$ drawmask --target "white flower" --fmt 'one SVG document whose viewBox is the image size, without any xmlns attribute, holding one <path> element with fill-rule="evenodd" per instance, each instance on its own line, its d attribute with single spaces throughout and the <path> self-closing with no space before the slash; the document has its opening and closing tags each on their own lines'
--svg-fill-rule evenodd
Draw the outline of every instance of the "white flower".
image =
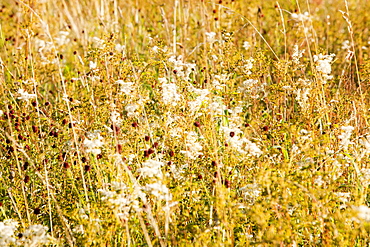
<svg viewBox="0 0 370 247">
<path fill-rule="evenodd" d="M 342 42 L 342 47 L 340 47 L 344 50 L 348 50 L 351 49 L 351 45 L 349 40 L 344 40 L 346 41 Z"/>
<path fill-rule="evenodd" d="M 122 120 L 120 117 L 120 113 L 118 113 L 118 112 L 114 110 L 114 111 L 111 112 L 111 114 L 110 118 L 112 122 L 113 123 L 118 126 L 121 126 Z"/>
<path fill-rule="evenodd" d="M 161 167 L 163 166 L 163 162 L 158 161 L 150 159 L 149 159 L 142 164 L 142 168 L 139 168 L 138 171 L 142 176 L 147 177 L 155 177 L 162 178 L 163 176 L 163 172 L 162 174 Z"/>
<path fill-rule="evenodd" d="M 354 129 L 354 127 L 352 126 L 342 126 L 341 129 L 343 130 L 342 134 L 337 137 L 342 141 L 340 141 L 340 145 L 342 149 L 347 149 L 349 144 L 353 144 L 354 143 L 350 141 L 350 139 L 352 132 Z"/>
<path fill-rule="evenodd" d="M 216 40 L 215 39 L 216 33 L 214 32 L 206 32 L 205 34 L 207 42 L 212 43 Z"/>
<path fill-rule="evenodd" d="M 64 45 L 68 43 L 69 43 L 70 39 L 68 38 L 67 38 L 69 34 L 69 32 L 65 31 L 60 31 L 59 33 L 59 37 L 55 38 L 55 40 L 58 44 L 60 46 Z"/>
<path fill-rule="evenodd" d="M 184 154 L 190 159 L 196 159 L 198 156 L 204 154 L 200 151 L 204 148 L 202 146 L 198 141 L 198 139 L 203 137 L 199 137 L 197 133 L 193 131 L 189 132 L 188 131 L 186 138 L 186 145 L 185 143 L 186 149 L 187 150 L 179 151 Z"/>
<path fill-rule="evenodd" d="M 116 83 L 120 85 L 120 91 L 125 94 L 129 96 L 131 95 L 134 90 L 134 82 L 125 82 L 122 80 L 117 80 Z"/>
<path fill-rule="evenodd" d="M 10 219 L 11 220 L 5 220 L 4 222 L 0 222 L 0 245 L 3 246 L 8 246 L 15 242 L 16 240 L 14 236 L 14 232 L 16 231 L 18 224 L 18 222 Z"/>
<path fill-rule="evenodd" d="M 23 234 L 22 238 L 19 241 L 26 246 L 40 246 L 44 244 L 48 244 L 49 243 L 51 239 L 49 235 L 47 233 L 48 228 L 46 226 L 40 225 L 32 225 L 27 228 Z"/>
<path fill-rule="evenodd" d="M 332 77 L 331 75 L 330 77 L 331 71 L 331 64 L 335 56 L 335 54 L 326 55 L 318 54 L 320 55 L 315 55 L 313 56 L 314 60 L 314 63 L 315 61 L 317 65 L 316 66 L 317 71 L 321 72 L 325 80 L 326 79 L 331 79 Z"/>
<path fill-rule="evenodd" d="M 366 222 L 370 222 L 370 208 L 368 206 L 362 205 L 358 207 L 354 207 L 354 208 L 357 213 L 357 218 L 360 220 L 362 220 Z"/>
<path fill-rule="evenodd" d="M 300 62 L 299 60 L 302 56 L 305 51 L 304 49 L 300 51 L 298 47 L 298 45 L 295 45 L 293 49 L 292 59 L 295 64 L 299 64 Z"/>
<path fill-rule="evenodd" d="M 243 44 L 243 48 L 246 50 L 248 50 L 251 46 L 249 42 L 248 41 L 244 41 Z"/>
<path fill-rule="evenodd" d="M 87 138 L 85 139 L 83 144 L 86 149 L 84 150 L 88 153 L 90 153 L 90 152 L 96 155 L 101 153 L 101 149 L 100 149 L 104 144 L 104 142 L 102 142 L 103 138 L 104 137 L 101 137 L 99 133 L 95 133 L 90 135 L 92 137 L 89 139 Z"/>
<path fill-rule="evenodd" d="M 133 104 L 129 104 L 125 106 L 125 110 L 127 111 L 127 116 L 130 117 L 134 117 L 136 115 L 136 111 L 138 108 L 138 106 L 136 104 L 132 103 Z"/>
<path fill-rule="evenodd" d="M 152 48 L 153 52 L 158 53 L 160 49 L 158 46 L 153 46 Z"/>
<path fill-rule="evenodd" d="M 27 101 L 33 98 L 36 98 L 36 94 L 31 94 L 27 93 L 24 89 L 19 89 L 17 93 L 21 95 L 18 98 L 18 99 Z"/>
<path fill-rule="evenodd" d="M 157 183 L 147 184 L 144 189 L 147 191 L 151 192 L 151 194 L 155 196 L 158 200 L 164 200 L 169 201 L 172 199 L 172 195 L 170 193 L 168 188 L 163 184 L 159 182 L 155 182 Z"/>
<path fill-rule="evenodd" d="M 97 65 L 97 63 L 92 61 L 89 61 L 89 67 L 91 70 L 96 69 Z"/>
<path fill-rule="evenodd" d="M 311 19 L 311 17 L 310 17 L 308 12 L 303 13 L 305 14 L 298 13 L 300 14 L 294 13 L 292 13 L 291 16 L 292 19 L 297 22 L 307 21 Z"/>
<path fill-rule="evenodd" d="M 248 59 L 244 61 L 245 63 L 242 67 L 242 68 L 247 75 L 248 75 L 252 74 L 251 69 L 253 68 L 253 64 L 255 60 L 253 58 L 249 58 L 251 59 Z"/>
<path fill-rule="evenodd" d="M 181 99 L 181 95 L 177 93 L 177 85 L 173 83 L 163 83 L 162 86 L 162 100 L 164 104 L 169 105 L 176 106 L 178 101 Z"/>
<path fill-rule="evenodd" d="M 124 52 L 125 48 L 126 49 L 125 45 L 117 44 L 116 43 L 115 50 L 119 52 Z"/>
</svg>

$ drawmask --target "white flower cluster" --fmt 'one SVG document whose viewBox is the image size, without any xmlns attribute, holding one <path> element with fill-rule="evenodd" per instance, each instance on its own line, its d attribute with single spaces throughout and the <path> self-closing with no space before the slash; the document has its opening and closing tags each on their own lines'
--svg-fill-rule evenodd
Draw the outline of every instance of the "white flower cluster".
<svg viewBox="0 0 370 247">
<path fill-rule="evenodd" d="M 348 145 L 352 144 L 354 143 L 350 141 L 350 139 L 352 132 L 354 129 L 354 127 L 352 126 L 342 126 L 341 128 L 343 132 L 342 133 L 342 134 L 337 137 L 340 139 L 340 147 L 345 150 L 348 149 Z"/>
<path fill-rule="evenodd" d="M 177 93 L 178 88 L 176 84 L 174 83 L 167 83 L 167 79 L 165 78 L 160 78 L 159 81 L 162 82 L 162 100 L 165 105 L 167 105 L 176 106 L 178 102 L 181 98 L 181 95 Z"/>
<path fill-rule="evenodd" d="M 135 89 L 134 86 L 134 82 L 125 82 L 122 80 L 117 80 L 115 83 L 120 85 L 120 92 L 128 96 L 129 96 L 133 93 Z"/>
<path fill-rule="evenodd" d="M 190 85 L 188 88 L 189 91 L 192 92 L 197 95 L 194 101 L 187 102 L 190 109 L 189 109 L 192 114 L 194 114 L 198 111 L 199 111 L 203 103 L 208 103 L 209 97 L 208 98 L 209 93 L 210 93 L 208 89 L 198 89 Z"/>
<path fill-rule="evenodd" d="M 215 41 L 216 33 L 214 32 L 205 32 L 206 41 L 210 43 L 213 43 Z"/>
<path fill-rule="evenodd" d="M 196 132 L 192 131 L 190 132 L 186 132 L 187 136 L 186 137 L 186 150 L 179 151 L 184 154 L 185 154 L 186 157 L 190 159 L 195 160 L 198 156 L 204 154 L 201 152 L 203 148 L 201 144 L 197 140 L 204 137 L 200 137 Z"/>
<path fill-rule="evenodd" d="M 88 133 L 88 137 L 85 139 L 83 144 L 87 153 L 92 153 L 95 155 L 97 155 L 101 153 L 101 149 L 100 148 L 104 145 L 103 138 L 98 131 L 93 133 Z"/>
<path fill-rule="evenodd" d="M 119 127 L 120 127 L 122 123 L 122 119 L 120 117 L 121 114 L 119 113 L 115 110 L 113 110 L 110 115 L 110 119 L 112 122 L 114 124 Z"/>
<path fill-rule="evenodd" d="M 137 112 L 136 112 L 139 107 L 137 104 L 133 103 L 129 104 L 128 103 L 125 107 L 125 111 L 127 112 L 127 116 L 129 117 L 133 117 L 137 116 Z"/>
<path fill-rule="evenodd" d="M 296 84 L 300 86 L 293 92 L 296 94 L 296 99 L 301 108 L 304 110 L 308 108 L 310 106 L 309 97 L 311 90 L 311 82 L 308 80 L 304 80 L 300 78 L 299 78 Z"/>
<path fill-rule="evenodd" d="M 175 71 L 177 77 L 185 81 L 189 81 L 191 78 L 190 79 L 190 75 L 194 70 L 195 72 L 196 64 L 183 62 L 183 58 L 181 55 L 177 57 L 175 56 L 171 56 L 168 60 L 173 66 L 173 71 Z"/>
<path fill-rule="evenodd" d="M 348 192 L 338 192 L 334 193 L 338 198 L 341 204 L 340 207 L 342 209 L 347 207 L 347 203 L 349 202 L 351 198 L 351 194 Z"/>
<path fill-rule="evenodd" d="M 304 49 L 300 51 L 298 45 L 295 45 L 293 49 L 292 59 L 295 64 L 300 64 L 300 61 L 299 61 L 305 51 Z"/>
<path fill-rule="evenodd" d="M 369 207 L 365 205 L 360 205 L 362 206 L 354 207 L 355 212 L 356 210 L 357 216 L 356 218 L 361 221 L 370 222 L 370 209 Z"/>
<path fill-rule="evenodd" d="M 311 18 L 308 12 L 304 12 L 306 13 L 301 14 L 303 13 L 293 13 L 291 14 L 291 18 L 296 22 L 302 22 L 311 20 Z"/>
<path fill-rule="evenodd" d="M 228 126 L 221 126 L 220 130 L 222 131 L 225 137 L 226 141 L 230 146 L 230 147 L 234 149 L 239 153 L 245 155 L 259 156 L 263 153 L 262 152 L 257 145 L 249 140 L 245 137 L 244 138 L 243 133 L 240 129 L 236 123 L 237 122 L 239 118 L 237 114 L 242 110 L 238 107 L 233 111 L 230 112 L 234 114 L 229 119 L 229 121 Z"/>
<path fill-rule="evenodd" d="M 18 97 L 18 99 L 27 101 L 31 99 L 36 98 L 36 94 L 31 94 L 27 93 L 24 89 L 19 89 L 17 93 L 21 96 Z"/>
<path fill-rule="evenodd" d="M 69 33 L 68 31 L 60 31 L 59 34 L 59 36 L 55 38 L 54 39 L 60 47 L 61 46 L 62 46 L 69 43 L 70 41 L 69 37 L 68 39 Z"/>
<path fill-rule="evenodd" d="M 41 225 L 32 225 L 26 228 L 24 232 L 19 232 L 17 239 L 15 236 L 15 234 L 18 229 L 18 222 L 14 220 L 11 219 L 0 222 L 0 246 L 39 246 L 47 244 L 51 242 L 52 238 L 47 233 L 48 227 Z"/>
<path fill-rule="evenodd" d="M 246 50 L 248 50 L 251 46 L 249 42 L 248 41 L 244 41 L 243 44 L 243 48 Z"/>
<path fill-rule="evenodd" d="M 224 115 L 226 110 L 227 110 L 227 107 L 223 104 L 222 99 L 223 98 L 217 97 L 213 97 L 213 102 L 209 103 L 208 108 L 210 110 L 210 114 L 212 114 L 215 118 L 216 116 L 215 120 L 218 119 Z"/>
<path fill-rule="evenodd" d="M 243 66 L 242 64 L 242 69 L 243 69 L 246 75 L 251 75 L 252 73 L 253 64 L 255 60 L 252 58 L 250 58 L 244 61 L 245 62 Z"/>
<path fill-rule="evenodd" d="M 99 189 L 98 192 L 102 195 L 101 200 L 106 201 L 116 210 L 116 215 L 119 219 L 128 221 L 130 212 L 131 209 L 139 210 L 140 208 L 138 198 L 145 198 L 145 194 L 142 192 L 140 187 L 136 186 L 132 190 L 127 187 L 124 183 L 116 182 L 112 182 L 109 189 Z"/>
<path fill-rule="evenodd" d="M 172 195 L 166 185 L 162 183 L 163 175 L 162 170 L 161 170 L 164 165 L 164 163 L 160 161 L 152 160 L 154 159 L 149 159 L 142 164 L 142 168 L 140 168 L 137 170 L 141 175 L 142 176 L 148 178 L 152 178 L 153 183 L 149 183 L 142 187 L 143 190 L 149 192 L 159 200 L 164 200 L 168 202 L 172 200 Z"/>
<path fill-rule="evenodd" d="M 41 246 L 49 243 L 51 239 L 49 235 L 47 234 L 48 228 L 48 227 L 41 225 L 31 225 L 24 231 L 21 238 L 17 241 L 19 245 L 26 246 Z"/>
<path fill-rule="evenodd" d="M 138 171 L 143 177 L 147 177 L 154 178 L 152 177 L 161 178 L 163 177 L 163 174 L 161 168 L 164 165 L 163 162 L 157 161 L 152 159 L 148 159 L 142 164 L 142 168 L 139 168 Z"/>
<path fill-rule="evenodd" d="M 317 71 L 320 72 L 323 77 L 324 81 L 329 80 L 333 78 L 334 77 L 330 76 L 331 72 L 331 65 L 335 56 L 335 54 L 325 55 L 320 54 L 318 55 L 313 55 L 314 61 L 317 65 L 316 66 Z"/>
</svg>

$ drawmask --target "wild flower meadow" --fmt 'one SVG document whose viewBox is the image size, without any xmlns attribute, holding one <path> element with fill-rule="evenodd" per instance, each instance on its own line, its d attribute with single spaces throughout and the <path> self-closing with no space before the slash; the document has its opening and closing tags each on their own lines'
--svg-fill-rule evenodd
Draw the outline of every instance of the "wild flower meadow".
<svg viewBox="0 0 370 247">
<path fill-rule="evenodd" d="M 4 0 L 0 5 L 0 173 L 0 246 L 327 246 L 369 246 L 370 216 L 370 168 L 369 89 L 370 70 L 369 1 L 347 0 L 246 1 L 238 0 L 124 0 L 59 0 Z"/>
</svg>

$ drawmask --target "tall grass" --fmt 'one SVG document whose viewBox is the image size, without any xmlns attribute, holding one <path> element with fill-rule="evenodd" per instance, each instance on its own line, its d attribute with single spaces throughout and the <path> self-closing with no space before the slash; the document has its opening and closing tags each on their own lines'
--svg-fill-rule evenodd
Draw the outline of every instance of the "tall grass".
<svg viewBox="0 0 370 247">
<path fill-rule="evenodd" d="M 15 0 L 4 2 L 0 8 L 0 136 L 1 179 L 0 188 L 0 246 L 339 246 L 369 246 L 370 215 L 368 189 L 370 178 L 369 86 L 370 65 L 368 52 L 370 48 L 368 1 L 241 1 L 237 0 L 203 1 L 188 0 L 156 1 Z"/>
</svg>

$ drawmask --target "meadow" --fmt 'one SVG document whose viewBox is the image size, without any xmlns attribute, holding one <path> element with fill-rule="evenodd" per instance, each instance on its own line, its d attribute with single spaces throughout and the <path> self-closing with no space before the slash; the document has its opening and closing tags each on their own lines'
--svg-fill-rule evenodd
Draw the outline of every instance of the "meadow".
<svg viewBox="0 0 370 247">
<path fill-rule="evenodd" d="M 370 70 L 369 1 L 351 0 L 288 0 L 266 1 L 224 0 L 4 0 L 0 7 L 0 246 L 315 246 L 369 246 L 370 216 L 370 168 L 369 89 Z"/>
</svg>

